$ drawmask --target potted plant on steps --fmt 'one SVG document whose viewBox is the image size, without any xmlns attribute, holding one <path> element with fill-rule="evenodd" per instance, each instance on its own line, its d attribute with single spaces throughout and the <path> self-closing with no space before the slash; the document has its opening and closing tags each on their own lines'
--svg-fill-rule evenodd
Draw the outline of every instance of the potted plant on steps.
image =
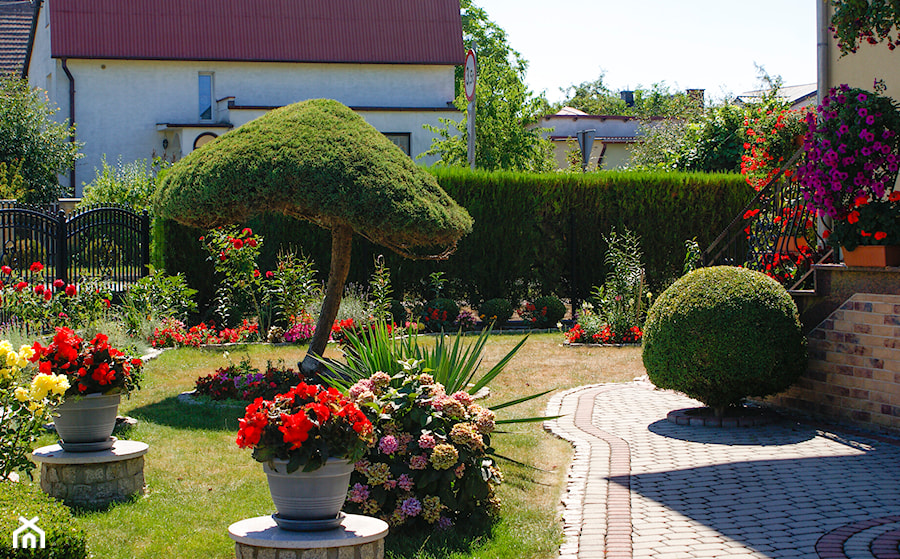
<svg viewBox="0 0 900 559">
<path fill-rule="evenodd" d="M 63 449 L 70 452 L 85 452 L 110 449 L 116 441 L 111 435 L 115 427 L 118 407 L 122 394 L 129 395 L 131 391 L 139 388 L 143 363 L 140 359 L 127 357 L 124 353 L 109 345 L 107 336 L 99 332 L 90 342 L 84 340 L 68 327 L 59 327 L 49 346 L 45 347 L 36 341 L 33 346 L 34 355 L 29 359 L 38 365 L 39 374 L 66 376 L 69 385 L 63 402 L 56 410 L 55 427 Z"/>
<path fill-rule="evenodd" d="M 831 89 L 815 113 L 809 112 L 807 119 L 809 130 L 805 143 L 806 163 L 799 168 L 798 175 L 806 202 L 818 210 L 819 215 L 833 220 L 831 230 L 824 235 L 830 245 L 842 248 L 847 265 L 890 265 L 891 260 L 883 258 L 879 263 L 855 264 L 859 249 L 884 251 L 884 248 L 868 249 L 864 247 L 883 247 L 900 242 L 900 227 L 898 205 L 900 199 L 894 191 L 900 160 L 900 112 L 894 99 L 880 95 L 884 90 L 883 82 L 875 81 L 875 93 L 845 85 Z"/>
<path fill-rule="evenodd" d="M 277 510 L 273 517 L 279 528 L 296 531 L 328 530 L 339 526 L 343 517 L 341 510 L 345 500 L 354 463 L 364 455 L 373 438 L 373 425 L 357 406 L 335 389 L 301 383 L 285 393 L 277 395 L 271 400 L 258 399 L 248 406 L 240 424 L 236 442 L 240 448 L 253 448 L 253 458 L 263 463 L 271 495 Z"/>
<path fill-rule="evenodd" d="M 830 245 L 842 248 L 844 263 L 849 266 L 861 266 L 880 267 L 900 265 L 900 191 L 894 191 L 885 199 L 873 199 L 869 197 L 861 196 L 854 202 L 854 207 L 843 220 L 835 222 L 827 240 Z"/>
</svg>

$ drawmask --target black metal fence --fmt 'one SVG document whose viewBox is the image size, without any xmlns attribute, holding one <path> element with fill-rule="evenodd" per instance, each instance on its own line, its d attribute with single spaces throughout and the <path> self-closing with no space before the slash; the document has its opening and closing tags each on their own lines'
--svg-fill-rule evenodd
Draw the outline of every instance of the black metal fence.
<svg viewBox="0 0 900 559">
<path fill-rule="evenodd" d="M 45 282 L 49 283 L 58 278 L 70 283 L 88 280 L 103 282 L 113 292 L 123 292 L 129 284 L 148 274 L 150 243 L 150 220 L 146 210 L 140 214 L 122 205 L 99 205 L 82 208 L 68 215 L 63 210 L 21 204 L 4 200 L 0 205 L 0 265 L 5 265 L 15 270 L 26 270 L 35 262 L 42 262 Z"/>
</svg>

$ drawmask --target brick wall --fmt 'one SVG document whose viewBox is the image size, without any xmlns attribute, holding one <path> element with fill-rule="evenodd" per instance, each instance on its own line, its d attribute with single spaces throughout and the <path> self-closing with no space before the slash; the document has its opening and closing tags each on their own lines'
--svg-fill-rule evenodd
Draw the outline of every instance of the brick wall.
<svg viewBox="0 0 900 559">
<path fill-rule="evenodd" d="M 790 390 L 765 400 L 774 405 L 854 423 L 870 428 L 885 429 L 900 434 L 900 295 L 891 295 L 856 293 L 808 334 L 810 362 L 807 372 Z"/>
</svg>

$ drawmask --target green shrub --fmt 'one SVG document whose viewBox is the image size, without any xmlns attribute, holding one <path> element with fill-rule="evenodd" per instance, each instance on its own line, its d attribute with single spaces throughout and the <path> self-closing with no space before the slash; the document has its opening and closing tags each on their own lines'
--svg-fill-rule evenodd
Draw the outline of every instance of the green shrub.
<svg viewBox="0 0 900 559">
<path fill-rule="evenodd" d="M 459 314 L 459 307 L 453 299 L 440 298 L 427 302 L 424 306 L 421 317 L 421 321 L 424 325 L 427 332 L 434 332 L 447 331 L 451 330 L 454 322 Z"/>
<path fill-rule="evenodd" d="M 500 298 L 493 298 L 482 303 L 478 309 L 478 314 L 481 321 L 489 323 L 492 322 L 497 326 L 502 326 L 509 320 L 513 313 L 514 307 L 508 300 Z"/>
<path fill-rule="evenodd" d="M 527 303 L 519 312 L 520 316 L 529 324 L 533 327 L 541 329 L 555 327 L 558 322 L 563 318 L 566 312 L 566 308 L 564 304 L 558 297 L 552 296 L 543 296 L 538 298 L 532 303 Z"/>
<path fill-rule="evenodd" d="M 68 508 L 44 494 L 39 487 L 31 484 L 0 481 L 0 532 L 3 536 L 0 540 L 0 559 L 79 559 L 88 558 L 85 533 L 78 528 L 72 514 Z M 22 525 L 18 520 L 20 516 L 30 520 L 38 516 L 37 526 L 45 532 L 45 549 L 13 549 L 11 534 Z"/>
<path fill-rule="evenodd" d="M 657 387 L 678 390 L 705 403 L 721 414 L 727 406 L 738 405 L 744 397 L 775 394 L 789 387 L 805 369 L 807 361 L 806 345 L 795 304 L 784 288 L 774 280 L 760 273 L 741 268 L 723 266 L 696 270 L 679 279 L 656 299 L 648 314 L 643 345 L 643 362 L 650 379 Z"/>
</svg>

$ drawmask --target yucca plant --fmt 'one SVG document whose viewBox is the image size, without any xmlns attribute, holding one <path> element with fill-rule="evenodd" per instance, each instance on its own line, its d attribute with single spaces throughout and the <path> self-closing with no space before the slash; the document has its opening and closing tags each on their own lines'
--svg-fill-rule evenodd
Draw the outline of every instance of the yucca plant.
<svg viewBox="0 0 900 559">
<path fill-rule="evenodd" d="M 332 374 L 322 379 L 338 389 L 345 391 L 359 380 L 368 378 L 380 371 L 392 377 L 392 385 L 400 386 L 403 381 L 404 364 L 412 360 L 421 364 L 420 369 L 431 375 L 435 382 L 442 384 L 447 394 L 463 391 L 473 396 L 486 387 L 500 374 L 527 340 L 527 335 L 489 370 L 479 377 L 484 347 L 492 332 L 491 326 L 484 329 L 471 344 L 465 344 L 461 330 L 453 337 L 442 335 L 437 336 L 432 349 L 419 345 L 416 334 L 401 335 L 383 322 L 374 323 L 361 334 L 353 331 L 347 331 L 347 344 L 344 349 L 345 363 L 328 360 L 322 361 Z M 550 393 L 552 389 L 488 407 L 494 411 L 516 405 Z M 531 417 L 497 420 L 496 424 L 544 421 L 550 417 Z"/>
</svg>

